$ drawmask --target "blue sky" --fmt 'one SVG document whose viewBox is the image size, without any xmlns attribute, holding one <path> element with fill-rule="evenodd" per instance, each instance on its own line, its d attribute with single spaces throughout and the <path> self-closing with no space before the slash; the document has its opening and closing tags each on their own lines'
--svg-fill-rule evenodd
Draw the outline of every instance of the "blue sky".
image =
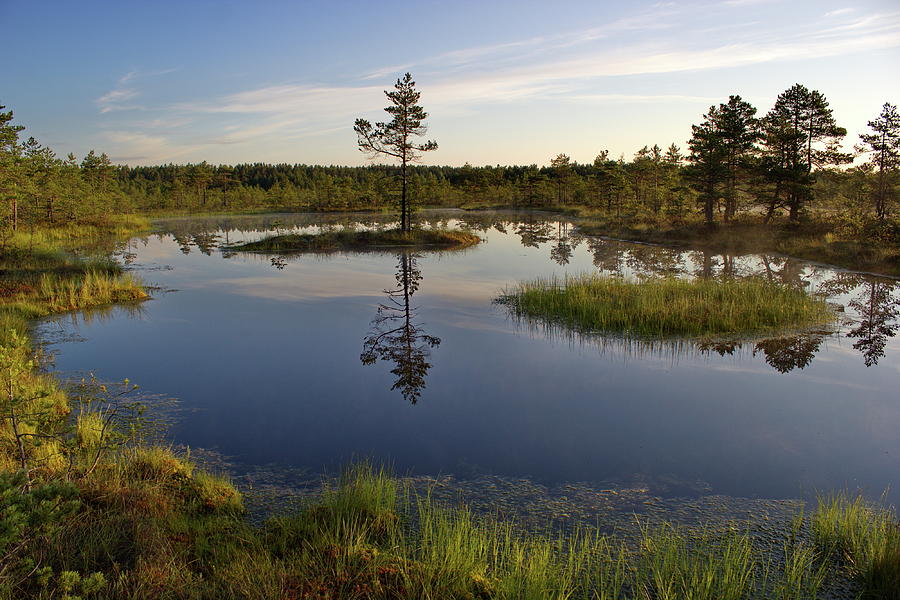
<svg viewBox="0 0 900 600">
<path fill-rule="evenodd" d="M 429 134 L 441 147 L 425 156 L 425 164 L 545 164 L 560 151 L 587 163 L 602 149 L 629 157 L 643 145 L 684 145 L 708 106 L 738 93 L 765 113 L 779 93 L 797 81 L 826 94 L 851 146 L 885 101 L 900 104 L 900 5 L 894 0 L 815 1 L 735 0 L 684 2 L 274 2 L 168 2 L 43 2 L 0 0 L 6 52 L 0 67 L 0 103 L 12 108 L 26 132 L 61 153 L 83 155 L 91 148 L 107 152 L 114 161 L 128 164 L 274 162 L 363 165 L 367 158 L 357 150 L 352 125 L 355 117 L 383 120 L 384 92 L 408 69 L 415 77 L 428 113 Z"/>
</svg>

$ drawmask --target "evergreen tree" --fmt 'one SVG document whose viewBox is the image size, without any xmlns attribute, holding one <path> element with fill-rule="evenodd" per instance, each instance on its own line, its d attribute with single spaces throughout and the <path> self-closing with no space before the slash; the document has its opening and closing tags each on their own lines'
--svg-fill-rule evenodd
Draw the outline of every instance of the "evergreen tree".
<svg viewBox="0 0 900 600">
<path fill-rule="evenodd" d="M 721 116 L 720 107 L 711 106 L 700 125 L 692 125 L 692 137 L 689 143 L 690 154 L 688 159 L 691 163 L 687 169 L 686 174 L 692 185 L 699 192 L 703 207 L 705 221 L 708 225 L 714 223 L 714 207 L 720 196 L 719 187 L 727 176 L 727 150 L 720 130 Z"/>
<path fill-rule="evenodd" d="M 874 193 L 876 218 L 883 221 L 888 215 L 895 196 L 894 181 L 900 162 L 900 115 L 896 106 L 889 103 L 885 103 L 878 118 L 867 123 L 872 133 L 861 134 L 860 137 L 865 146 L 862 147 L 863 151 L 872 153 L 871 166 L 877 169 L 877 183 Z"/>
<path fill-rule="evenodd" d="M 19 131 L 24 130 L 24 126 L 12 125 L 13 111 L 1 112 L 6 106 L 0 105 L 0 190 L 9 202 L 10 210 L 8 222 L 12 231 L 16 230 L 18 226 L 18 211 L 19 187 L 24 176 L 21 161 L 21 150 L 18 140 Z"/>
<path fill-rule="evenodd" d="M 727 175 L 723 197 L 725 201 L 724 221 L 728 222 L 735 216 L 737 209 L 737 200 L 738 184 L 748 170 L 755 145 L 759 137 L 757 120 L 755 118 L 756 109 L 739 96 L 731 95 L 728 103 L 719 105 L 717 127 L 725 150 L 725 167 Z"/>
<path fill-rule="evenodd" d="M 357 119 L 354 126 L 360 150 L 367 153 L 372 157 L 383 155 L 393 157 L 401 162 L 401 196 L 400 203 L 401 231 L 408 232 L 411 228 L 411 205 L 407 195 L 408 177 L 408 164 L 421 158 L 421 152 L 436 150 L 438 146 L 435 141 L 429 140 L 422 144 L 414 144 L 412 138 L 425 135 L 426 128 L 423 122 L 428 116 L 422 107 L 417 104 L 421 95 L 415 88 L 415 84 L 410 73 L 406 73 L 402 79 L 398 79 L 393 92 L 384 91 L 392 105 L 383 109 L 393 117 L 389 122 L 379 122 L 374 125 L 364 119 Z"/>
<path fill-rule="evenodd" d="M 557 185 L 557 204 L 564 204 L 568 199 L 568 183 L 572 173 L 572 165 L 570 157 L 564 153 L 560 153 L 555 158 L 551 159 L 550 166 Z"/>
<path fill-rule="evenodd" d="M 798 222 L 805 207 L 812 198 L 813 169 L 850 162 L 851 157 L 839 150 L 840 141 L 846 134 L 846 129 L 837 126 L 827 101 L 821 93 L 815 90 L 811 91 L 801 84 L 796 84 L 778 96 L 775 105 L 762 121 L 764 152 L 764 167 L 767 178 L 775 187 L 769 206 L 767 220 L 771 218 L 777 206 L 787 206 L 791 222 Z"/>
</svg>

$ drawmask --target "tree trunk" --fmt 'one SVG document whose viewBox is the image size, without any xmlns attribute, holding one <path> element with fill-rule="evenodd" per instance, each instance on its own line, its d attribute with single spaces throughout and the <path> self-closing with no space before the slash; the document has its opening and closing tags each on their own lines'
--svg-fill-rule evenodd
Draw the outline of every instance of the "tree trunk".
<svg viewBox="0 0 900 600">
<path fill-rule="evenodd" d="M 402 160 L 401 175 L 402 186 L 401 193 L 401 231 L 405 233 L 410 232 L 410 223 L 407 196 L 407 163 L 405 155 Z"/>
<path fill-rule="evenodd" d="M 798 223 L 799 221 L 802 200 L 797 191 L 792 191 L 789 198 L 789 221 L 792 223 Z"/>
<path fill-rule="evenodd" d="M 716 199 L 715 186 L 712 182 L 707 182 L 707 187 L 704 200 L 704 214 L 706 225 L 712 225 L 714 221 L 714 203 Z"/>
</svg>

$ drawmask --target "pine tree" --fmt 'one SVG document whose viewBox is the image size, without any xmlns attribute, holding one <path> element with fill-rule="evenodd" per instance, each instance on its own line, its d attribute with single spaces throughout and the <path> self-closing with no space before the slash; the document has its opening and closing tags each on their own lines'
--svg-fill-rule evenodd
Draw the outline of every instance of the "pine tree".
<svg viewBox="0 0 900 600">
<path fill-rule="evenodd" d="M 407 232 L 411 230 L 411 204 L 408 195 L 408 164 L 421 158 L 421 153 L 438 149 L 437 143 L 432 140 L 417 145 L 412 141 L 414 137 L 424 136 L 427 130 L 423 122 L 429 116 L 418 103 L 421 95 L 415 88 L 415 84 L 410 73 L 406 73 L 403 78 L 397 80 L 394 91 L 384 93 L 392 104 L 384 109 L 393 118 L 388 122 L 379 122 L 374 125 L 364 119 L 356 119 L 354 126 L 360 150 L 369 154 L 371 158 L 380 155 L 390 156 L 401 162 L 401 196 L 399 205 L 401 221 L 400 225 L 401 231 Z"/>
<path fill-rule="evenodd" d="M 801 84 L 796 84 L 778 96 L 775 105 L 762 121 L 762 136 L 764 147 L 764 168 L 767 178 L 774 186 L 774 192 L 770 201 L 767 221 L 779 206 L 788 206 L 791 222 L 798 222 L 801 214 L 812 197 L 813 169 L 850 162 L 851 156 L 840 151 L 840 143 L 847 130 L 837 126 L 833 116 L 833 112 L 824 96 L 816 90 L 811 91 Z"/>
<path fill-rule="evenodd" d="M 20 182 L 23 177 L 21 159 L 21 150 L 18 140 L 18 133 L 23 130 L 25 126 L 12 125 L 13 111 L 1 112 L 6 107 L 0 104 L 0 191 L 8 199 L 10 207 L 9 223 L 12 231 L 16 230 L 18 226 L 18 199 Z"/>
<path fill-rule="evenodd" d="M 900 166 L 900 115 L 896 106 L 889 103 L 885 103 L 878 118 L 867 123 L 873 133 L 860 134 L 860 138 L 865 145 L 861 149 L 865 152 L 872 152 L 871 166 L 878 169 L 877 183 L 874 193 L 876 217 L 880 220 L 885 220 L 890 211 L 890 207 L 895 196 L 895 192 L 892 180 Z"/>
<path fill-rule="evenodd" d="M 755 117 L 756 108 L 736 95 L 731 95 L 727 103 L 719 106 L 717 127 L 724 146 L 727 176 L 725 184 L 724 198 L 725 202 L 724 221 L 728 222 L 735 216 L 737 209 L 737 200 L 738 184 L 748 169 L 750 160 L 759 137 L 757 121 Z"/>
<path fill-rule="evenodd" d="M 700 125 L 692 125 L 692 137 L 689 143 L 690 154 L 688 158 L 690 163 L 685 172 L 691 184 L 699 193 L 703 206 L 705 222 L 710 226 L 714 221 L 714 207 L 720 196 L 719 187 L 727 175 L 727 153 L 719 127 L 721 112 L 719 107 L 711 106 Z"/>
</svg>

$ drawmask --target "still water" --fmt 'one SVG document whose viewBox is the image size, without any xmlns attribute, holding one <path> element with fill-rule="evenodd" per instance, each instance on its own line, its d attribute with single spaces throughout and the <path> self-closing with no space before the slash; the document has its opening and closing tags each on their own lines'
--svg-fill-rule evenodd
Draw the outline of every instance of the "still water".
<svg viewBox="0 0 900 600">
<path fill-rule="evenodd" d="M 548 486 L 577 481 L 602 486 L 642 485 L 661 495 L 719 494 L 761 498 L 811 498 L 819 490 L 858 489 L 875 498 L 896 483 L 900 469 L 900 345 L 896 336 L 899 289 L 896 282 L 772 255 L 725 256 L 580 236 L 570 223 L 544 214 L 425 212 L 425 223 L 473 228 L 486 242 L 470 249 L 447 252 L 374 252 L 282 257 L 228 252 L 219 246 L 256 239 L 272 231 L 313 231 L 335 227 L 378 227 L 389 221 L 373 215 L 276 215 L 160 221 L 160 233 L 132 240 L 121 256 L 144 281 L 160 288 L 138 309 L 115 308 L 102 315 L 69 315 L 39 323 L 38 335 L 52 342 L 56 370 L 62 374 L 92 371 L 105 380 L 130 379 L 148 390 L 178 398 L 179 414 L 169 433 L 174 443 L 218 451 L 240 466 L 276 464 L 321 473 L 360 455 L 391 463 L 398 472 L 525 478 Z M 760 340 L 724 340 L 706 344 L 688 340 L 644 341 L 569 333 L 514 319 L 493 299 L 519 280 L 592 271 L 629 277 L 672 275 L 686 277 L 763 276 L 825 294 L 844 311 L 835 329 Z M 890 490 L 889 501 L 898 505 L 900 489 Z"/>
</svg>

